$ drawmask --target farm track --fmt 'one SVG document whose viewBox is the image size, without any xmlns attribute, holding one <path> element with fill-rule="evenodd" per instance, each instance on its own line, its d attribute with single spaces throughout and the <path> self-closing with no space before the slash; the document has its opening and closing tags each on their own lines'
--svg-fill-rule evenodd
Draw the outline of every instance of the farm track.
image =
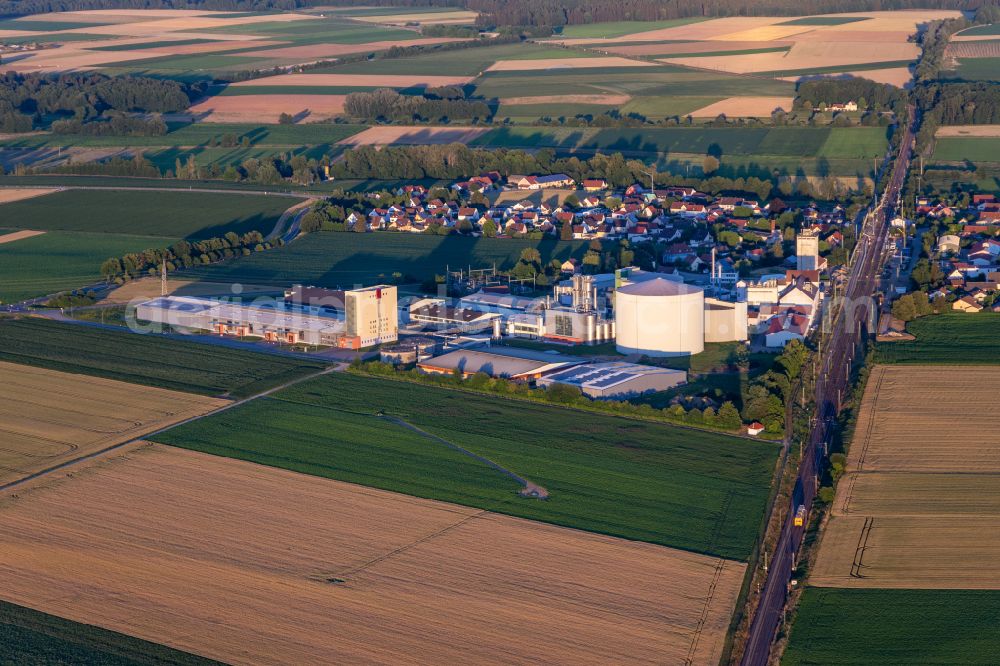
<svg viewBox="0 0 1000 666">
<path fill-rule="evenodd" d="M 490 459 L 475 453 L 443 438 L 428 432 L 401 418 L 380 413 L 380 418 L 387 420 L 427 438 L 440 443 L 462 454 L 470 457 L 511 478 L 523 486 L 522 495 L 543 499 L 549 498 L 548 491 L 537 484 L 504 467 Z"/>
<path fill-rule="evenodd" d="M 15 480 L 0 485 L 0 493 L 17 488 L 54 472 L 77 466 L 85 462 L 108 454 L 145 440 L 174 427 L 193 422 L 205 417 L 218 414 L 302 382 L 341 369 L 343 365 L 334 365 L 319 371 L 299 377 L 246 398 L 230 402 L 210 411 L 183 419 L 136 437 L 131 437 L 125 441 L 119 442 L 95 451 L 90 451 L 84 454 L 37 471 Z"/>
</svg>

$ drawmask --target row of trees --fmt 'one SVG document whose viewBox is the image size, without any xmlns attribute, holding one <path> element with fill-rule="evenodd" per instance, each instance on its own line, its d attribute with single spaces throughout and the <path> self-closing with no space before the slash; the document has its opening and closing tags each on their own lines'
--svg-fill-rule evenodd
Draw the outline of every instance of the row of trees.
<svg viewBox="0 0 1000 666">
<path fill-rule="evenodd" d="M 247 256 L 254 252 L 261 252 L 272 248 L 272 243 L 265 241 L 260 231 L 251 231 L 241 235 L 230 231 L 225 236 L 198 241 L 181 240 L 166 248 L 150 249 L 136 253 L 128 253 L 120 257 L 112 257 L 103 262 L 100 268 L 100 274 L 107 281 L 123 282 L 140 276 L 157 274 L 162 264 L 170 271 L 202 264 L 208 264 L 238 256 Z"/>
<path fill-rule="evenodd" d="M 78 118 L 54 121 L 50 128 L 53 133 L 94 136 L 162 136 L 167 134 L 168 128 L 161 116 L 157 115 L 150 118 L 138 116 L 129 116 L 116 112 L 111 112 L 102 119 L 86 122 Z"/>
<path fill-rule="evenodd" d="M 348 95 L 345 101 L 345 114 L 358 120 L 383 122 L 390 121 L 444 121 L 456 119 L 471 120 L 486 120 L 494 115 L 489 106 L 482 100 L 469 100 L 462 98 L 432 98 L 426 95 L 402 95 L 391 89 L 378 89 L 371 92 L 355 92 Z"/>
<path fill-rule="evenodd" d="M 872 109 L 877 111 L 888 110 L 900 113 L 904 110 L 906 101 L 906 92 L 890 84 L 878 83 L 867 79 L 853 78 L 824 78 L 802 82 L 798 85 L 794 105 L 801 109 L 808 109 L 853 101 L 857 103 L 860 110 Z"/>
<path fill-rule="evenodd" d="M 743 396 L 743 418 L 747 421 L 760 421 L 768 433 L 779 434 L 784 431 L 787 407 L 794 398 L 794 392 L 810 353 L 804 343 L 792 339 L 775 359 L 773 367 L 748 385 Z"/>
<path fill-rule="evenodd" d="M 399 379 L 424 384 L 453 387 L 500 396 L 505 396 L 617 415 L 659 420 L 719 430 L 738 431 L 742 425 L 739 412 L 732 402 L 725 402 L 717 411 L 711 407 L 686 409 L 680 405 L 673 405 L 664 409 L 658 409 L 640 400 L 591 400 L 575 387 L 557 384 L 547 388 L 531 388 L 528 384 L 501 378 L 491 378 L 487 373 L 477 373 L 465 379 L 458 373 L 451 375 L 427 375 L 415 369 L 396 368 L 390 364 L 376 361 L 367 363 L 355 362 L 350 368 L 352 372 Z"/>
<path fill-rule="evenodd" d="M 706 16 L 767 16 L 798 15 L 920 8 L 963 9 L 969 5 L 965 0 L 703 0 L 697 3 L 659 0 L 623 0 L 611 3 L 598 0 L 466 0 L 465 6 L 481 13 L 477 21 L 480 26 L 557 26 L 617 21 L 647 21 Z"/>
</svg>

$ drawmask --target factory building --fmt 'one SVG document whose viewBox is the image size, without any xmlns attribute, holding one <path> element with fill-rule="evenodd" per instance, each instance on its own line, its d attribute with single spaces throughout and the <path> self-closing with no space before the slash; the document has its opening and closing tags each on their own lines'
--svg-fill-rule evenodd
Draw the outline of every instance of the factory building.
<svg viewBox="0 0 1000 666">
<path fill-rule="evenodd" d="M 531 382 L 551 373 L 581 364 L 583 360 L 556 354 L 531 352 L 524 350 L 506 350 L 502 353 L 477 349 L 461 349 L 419 362 L 417 367 L 424 372 L 431 374 L 449 374 L 460 373 L 465 379 L 477 373 L 484 373 L 495 378 L 505 378 L 517 381 Z"/>
<path fill-rule="evenodd" d="M 705 299 L 703 290 L 699 287 L 661 278 L 625 285 L 617 290 L 615 296 L 616 326 L 616 345 L 619 352 L 666 357 L 698 354 L 704 350 L 705 336 Z"/>
<path fill-rule="evenodd" d="M 347 337 L 352 338 L 350 346 L 356 349 L 398 340 L 397 291 L 396 286 L 377 285 L 369 287 L 345 291 L 344 296 L 346 331 Z"/>
<path fill-rule="evenodd" d="M 258 337 L 271 342 L 332 346 L 354 349 L 395 341 L 398 336 L 396 304 L 396 288 L 392 286 L 379 286 L 343 292 L 343 316 L 334 308 L 296 303 L 294 297 L 284 301 L 259 298 L 253 302 L 231 302 L 204 298 L 169 296 L 161 297 L 139 304 L 136 309 L 136 318 L 172 326 L 238 337 Z"/>
<path fill-rule="evenodd" d="M 581 365 L 559 371 L 542 377 L 535 382 L 538 386 L 547 387 L 553 384 L 565 384 L 579 388 L 584 395 L 596 399 L 623 399 L 647 393 L 669 390 L 686 382 L 687 376 L 686 371 L 622 362 L 608 362 Z"/>
<path fill-rule="evenodd" d="M 734 302 L 721 300 L 713 298 L 705 298 L 704 305 L 704 338 L 706 343 L 738 341 L 748 341 L 748 312 L 747 303 L 738 301 Z"/>
<path fill-rule="evenodd" d="M 544 337 L 551 340 L 576 344 L 594 344 L 612 340 L 615 335 L 615 322 L 605 316 L 606 306 L 603 298 L 599 298 L 594 276 L 576 275 L 569 280 L 570 289 L 562 288 L 558 293 L 557 300 L 544 311 Z"/>
<path fill-rule="evenodd" d="M 284 304 L 280 301 L 245 303 L 233 303 L 204 298 L 167 296 L 140 303 L 135 310 L 137 319 L 183 328 L 239 337 L 258 337 L 268 341 L 295 344 L 342 346 L 345 335 L 344 321 L 328 312 Z"/>
</svg>

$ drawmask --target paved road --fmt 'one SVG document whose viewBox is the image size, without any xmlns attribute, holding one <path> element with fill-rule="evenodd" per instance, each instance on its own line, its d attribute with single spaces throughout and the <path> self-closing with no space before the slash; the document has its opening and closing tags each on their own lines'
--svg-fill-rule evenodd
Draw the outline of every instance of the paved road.
<svg viewBox="0 0 1000 666">
<path fill-rule="evenodd" d="M 794 527 L 793 518 L 798 505 L 811 506 L 815 493 L 825 444 L 841 407 L 856 349 L 866 328 L 885 257 L 884 250 L 891 220 L 911 159 L 913 134 L 919 121 L 914 108 L 910 106 L 908 120 L 890 180 L 877 204 L 866 217 L 862 234 L 854 253 L 843 301 L 835 305 L 836 311 L 832 333 L 820 359 L 821 367 L 816 387 L 816 410 L 810 435 L 805 447 L 791 503 L 774 509 L 784 512 L 783 525 L 756 612 L 753 617 L 741 662 L 744 666 L 766 666 L 777 631 L 783 618 L 797 553 L 804 537 L 804 527 Z"/>
</svg>

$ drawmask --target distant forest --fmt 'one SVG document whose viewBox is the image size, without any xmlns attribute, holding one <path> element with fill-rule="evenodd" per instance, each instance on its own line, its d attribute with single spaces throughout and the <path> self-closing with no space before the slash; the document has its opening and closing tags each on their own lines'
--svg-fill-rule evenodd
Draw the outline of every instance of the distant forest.
<svg viewBox="0 0 1000 666">
<path fill-rule="evenodd" d="M 30 132 L 43 117 L 61 116 L 74 119 L 82 123 L 100 119 L 105 112 L 131 112 L 164 113 L 182 111 L 190 105 L 189 89 L 176 81 L 131 76 L 115 77 L 91 73 L 78 73 L 57 75 L 8 73 L 0 74 L 0 132 Z M 116 119 L 105 129 L 124 128 L 124 121 Z M 129 133 L 135 132 L 137 127 L 128 127 Z"/>
<path fill-rule="evenodd" d="M 559 26 L 623 20 L 649 21 L 706 16 L 786 16 L 863 11 L 912 9 L 919 8 L 972 10 L 984 5 L 995 5 L 997 0 L 698 0 L 620 0 L 616 2 L 601 0 L 0 0 L 0 16 L 14 16 L 49 12 L 114 8 L 154 9 L 158 8 L 223 10 L 227 11 L 293 10 L 311 6 L 356 6 L 463 7 L 481 13 L 477 23 L 482 27 L 511 26 Z"/>
</svg>

